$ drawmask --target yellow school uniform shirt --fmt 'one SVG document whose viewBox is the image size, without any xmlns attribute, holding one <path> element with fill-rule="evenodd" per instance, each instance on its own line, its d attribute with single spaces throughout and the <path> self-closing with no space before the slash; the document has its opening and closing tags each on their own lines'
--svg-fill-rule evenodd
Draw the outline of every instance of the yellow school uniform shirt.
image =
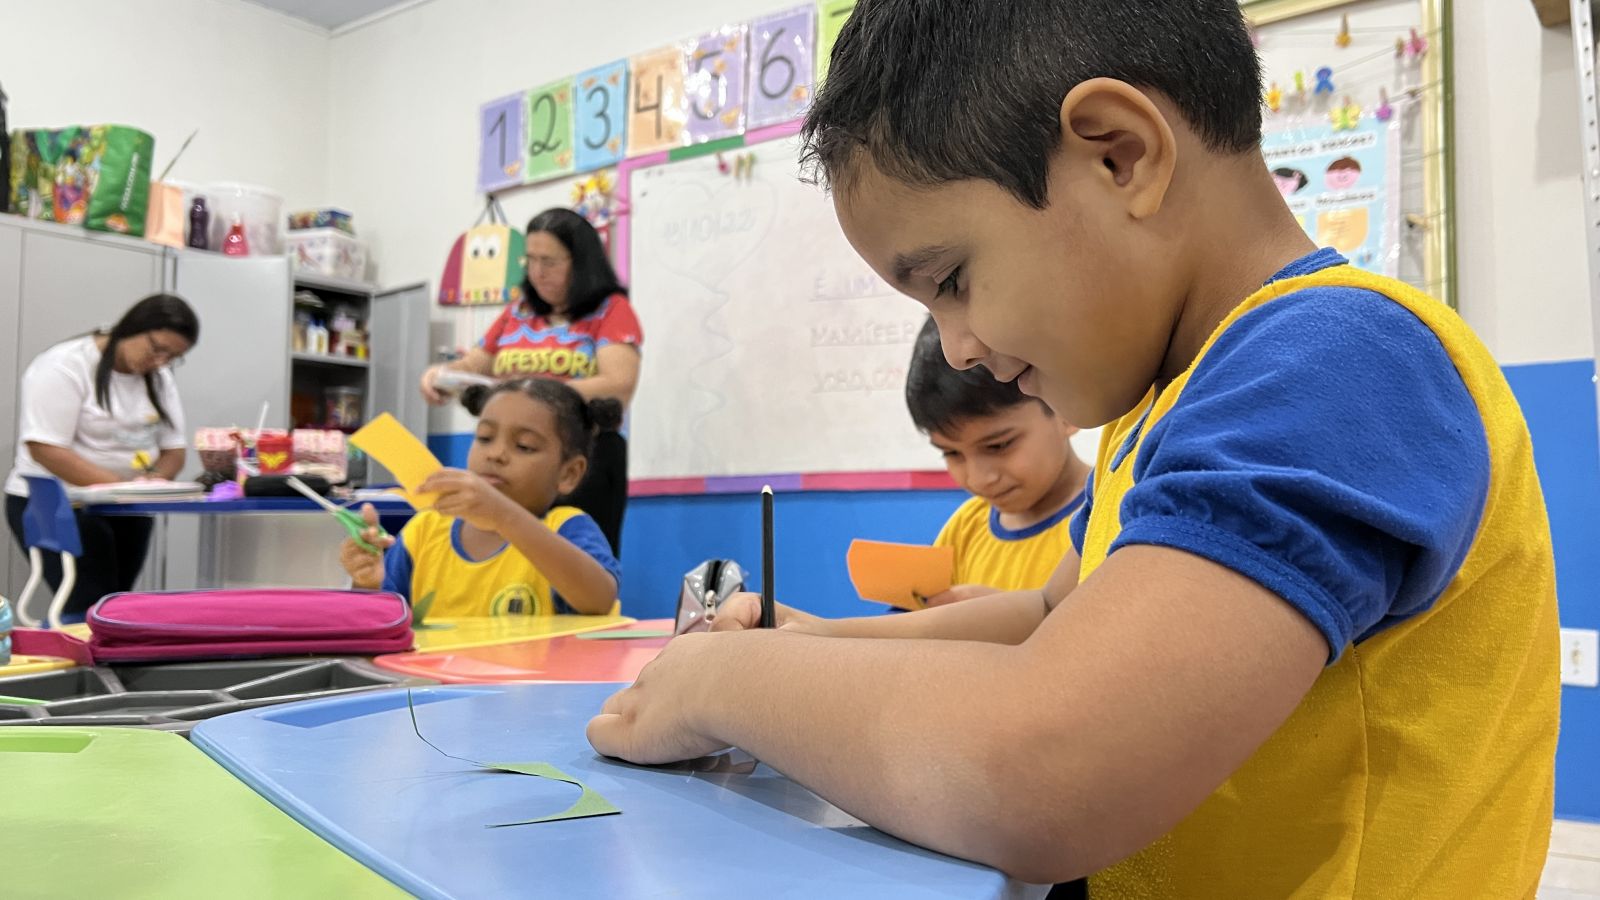
<svg viewBox="0 0 1600 900">
<path fill-rule="evenodd" d="M 512 615 L 535 616 L 576 613 L 552 588 L 546 576 L 516 549 L 507 544 L 483 559 L 470 559 L 460 543 L 461 521 L 424 509 L 406 524 L 394 545 L 386 551 L 384 589 L 400 594 L 415 604 L 431 594 L 430 617 L 445 618 Z M 620 583 L 620 566 L 594 519 L 574 507 L 554 507 L 542 520 L 546 526 L 590 555 Z"/>
<path fill-rule="evenodd" d="M 1042 589 L 1071 547 L 1070 516 L 1083 504 L 1084 496 L 1081 491 L 1060 510 L 1038 523 L 1021 529 L 1007 529 L 1000 523 L 998 510 L 980 497 L 971 497 L 950 517 L 935 541 L 935 545 L 953 547 L 955 559 L 953 584 L 986 585 L 1004 591 Z"/>
<path fill-rule="evenodd" d="M 1533 898 L 1546 859 L 1559 705 L 1558 634 L 1551 544 L 1527 426 L 1496 362 L 1454 311 L 1406 285 L 1354 269 L 1329 250 L 1294 263 L 1225 318 L 1187 371 L 1104 432 L 1086 511 L 1072 522 L 1086 581 L 1111 552 L 1130 542 L 1178 547 L 1231 566 L 1295 605 L 1330 638 L 1330 662 L 1295 712 L 1220 788 L 1164 838 L 1091 880 L 1091 896 L 1104 898 L 1441 898 Z M 1460 396 L 1466 413 L 1454 421 L 1435 412 Z"/>
</svg>

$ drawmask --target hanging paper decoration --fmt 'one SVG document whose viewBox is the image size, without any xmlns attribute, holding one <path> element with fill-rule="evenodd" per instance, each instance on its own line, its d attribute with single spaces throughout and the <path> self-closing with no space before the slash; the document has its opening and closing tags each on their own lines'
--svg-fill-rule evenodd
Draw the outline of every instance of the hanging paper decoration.
<svg viewBox="0 0 1600 900">
<path fill-rule="evenodd" d="M 1352 40 L 1349 24 L 1349 16 L 1346 14 L 1341 17 L 1341 28 L 1335 39 L 1335 45 L 1342 49 L 1350 47 Z"/>
<path fill-rule="evenodd" d="M 1333 73 L 1332 68 L 1324 66 L 1316 70 L 1315 74 L 1317 81 L 1314 90 L 1314 94 L 1318 95 L 1331 94 L 1335 93 L 1335 86 L 1332 79 Z"/>
<path fill-rule="evenodd" d="M 603 230 L 614 222 L 617 214 L 615 189 L 616 183 L 609 170 L 602 170 L 594 173 L 574 184 L 572 194 L 572 208 L 598 230 Z"/>
<path fill-rule="evenodd" d="M 1410 28 L 1410 39 L 1406 44 L 1405 50 L 1406 54 L 1411 61 L 1420 60 L 1428 51 L 1428 41 L 1418 33 L 1417 28 Z"/>
<path fill-rule="evenodd" d="M 1381 122 L 1387 122 L 1393 117 L 1393 108 L 1390 103 L 1386 89 L 1380 88 L 1380 104 L 1375 111 L 1375 117 Z"/>
<path fill-rule="evenodd" d="M 1283 92 L 1276 82 L 1272 82 L 1265 96 L 1265 105 L 1271 112 L 1276 113 L 1281 110 L 1283 96 Z"/>
<path fill-rule="evenodd" d="M 1330 117 L 1334 131 L 1343 131 L 1354 130 L 1359 126 L 1362 109 L 1347 96 L 1342 106 L 1336 107 L 1330 112 Z"/>
</svg>

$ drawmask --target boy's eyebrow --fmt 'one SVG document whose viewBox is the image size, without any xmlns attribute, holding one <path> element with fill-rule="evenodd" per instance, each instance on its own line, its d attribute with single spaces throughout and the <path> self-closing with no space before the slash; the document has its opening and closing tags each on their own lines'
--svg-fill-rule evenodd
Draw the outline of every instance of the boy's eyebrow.
<svg viewBox="0 0 1600 900">
<path fill-rule="evenodd" d="M 1006 437 L 1013 436 L 1017 429 L 1011 426 L 1007 426 L 990 433 L 978 439 L 976 442 L 982 444 L 991 443 L 1005 439 Z"/>
<path fill-rule="evenodd" d="M 905 285 L 914 271 L 927 265 L 949 252 L 950 248 L 946 246 L 927 246 L 912 252 L 897 254 L 894 261 L 893 270 L 897 284 Z"/>
</svg>

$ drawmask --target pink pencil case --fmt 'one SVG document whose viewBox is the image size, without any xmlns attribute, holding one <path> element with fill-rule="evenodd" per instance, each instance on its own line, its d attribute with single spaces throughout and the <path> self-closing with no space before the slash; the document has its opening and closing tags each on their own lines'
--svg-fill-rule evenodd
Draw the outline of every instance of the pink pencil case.
<svg viewBox="0 0 1600 900">
<path fill-rule="evenodd" d="M 411 612 L 405 600 L 394 593 L 317 589 L 238 589 L 110 594 L 91 608 L 86 619 L 92 633 L 88 646 L 96 662 L 255 657 L 307 654 L 375 654 L 406 651 L 412 647 Z"/>
</svg>

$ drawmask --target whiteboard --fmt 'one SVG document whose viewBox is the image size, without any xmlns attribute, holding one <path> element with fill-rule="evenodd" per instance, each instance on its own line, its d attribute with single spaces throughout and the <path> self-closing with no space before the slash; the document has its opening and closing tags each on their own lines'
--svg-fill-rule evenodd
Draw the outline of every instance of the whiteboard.
<svg viewBox="0 0 1600 900">
<path fill-rule="evenodd" d="M 633 171 L 629 202 L 631 292 L 645 335 L 640 383 L 631 411 L 630 476 L 637 479 L 738 476 L 783 473 L 908 471 L 940 468 L 940 459 L 913 425 L 903 399 L 906 368 L 925 311 L 878 278 L 844 240 L 826 192 L 799 179 L 797 139 L 790 136 L 735 152 L 755 154 L 748 178 L 720 171 L 716 157 L 702 156 Z"/>
</svg>

